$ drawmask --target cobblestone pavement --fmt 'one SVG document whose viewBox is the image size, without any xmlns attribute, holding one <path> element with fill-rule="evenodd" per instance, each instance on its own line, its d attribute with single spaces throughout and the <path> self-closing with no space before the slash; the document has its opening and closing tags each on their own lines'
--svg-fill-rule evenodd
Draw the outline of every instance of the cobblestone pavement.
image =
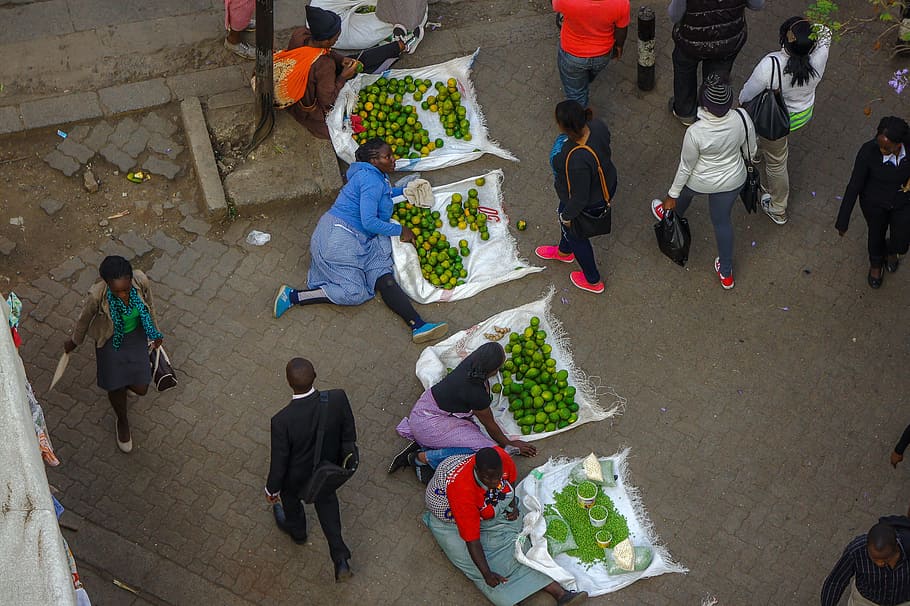
<svg viewBox="0 0 910 606">
<path fill-rule="evenodd" d="M 883 515 L 907 510 L 907 466 L 892 471 L 886 459 L 907 419 L 908 328 L 903 318 L 910 290 L 910 269 L 903 268 L 875 292 L 866 287 L 865 228 L 857 210 L 848 236 L 840 240 L 831 225 L 858 145 L 872 136 L 878 117 L 907 109 L 885 83 L 899 64 L 870 53 L 871 28 L 836 44 L 810 126 L 791 138 L 792 219 L 783 228 L 736 208 L 736 289 L 724 293 L 713 274 L 714 243 L 704 201 L 696 202 L 690 217 L 695 242 L 686 270 L 661 257 L 653 240 L 648 201 L 664 194 L 674 172 L 683 129 L 665 111 L 671 83 L 669 28 L 661 21 L 658 89 L 645 94 L 636 90 L 634 44 L 594 82 L 592 103 L 610 125 L 620 181 L 612 235 L 595 240 L 608 291 L 598 298 L 570 287 L 567 268 L 559 266 L 464 301 L 421 308 L 424 315 L 460 330 L 501 310 L 538 298 L 552 283 L 560 292 L 553 309 L 568 331 L 578 365 L 629 399 L 624 415 L 540 442 L 541 457 L 609 453 L 631 446 L 630 470 L 659 536 L 690 573 L 650 579 L 596 600 L 595 604 L 698 604 L 709 594 L 724 604 L 810 604 L 844 544 Z M 279 282 L 304 283 L 311 229 L 324 208 L 304 207 L 239 220 L 221 237 L 210 237 L 199 218 L 185 224 L 197 237 L 186 246 L 164 232 L 121 235 L 100 250 L 84 250 L 19 291 L 29 310 L 22 352 L 33 384 L 47 385 L 63 340 L 102 255 L 118 251 L 153 278 L 163 332 L 182 381 L 178 389 L 132 401 L 135 452 L 125 457 L 114 446 L 110 408 L 95 383 L 91 348 L 80 348 L 58 390 L 45 397 L 46 415 L 63 466 L 48 473 L 66 507 L 114 538 L 97 544 L 70 532 L 77 558 L 153 595 L 148 603 L 240 603 L 261 604 L 479 604 L 477 591 L 448 563 L 420 521 L 423 491 L 411 474 L 385 475 L 388 459 L 402 445 L 393 428 L 421 391 L 413 370 L 420 349 L 379 300 L 354 308 L 294 309 L 278 322 L 270 317 L 272 295 Z M 551 114 L 561 94 L 555 67 L 556 31 L 553 15 L 527 10 L 430 35 L 406 65 L 430 64 L 482 47 L 473 75 L 492 135 L 521 158 L 520 164 L 490 158 L 427 175 L 436 184 L 503 167 L 508 213 L 530 224 L 517 238 L 524 255 L 557 237 L 547 155 L 554 133 Z M 321 387 L 344 387 L 355 408 L 364 465 L 341 491 L 342 513 L 356 577 L 347 585 L 334 586 L 326 546 L 314 522 L 307 546 L 296 546 L 275 528 L 262 494 L 269 456 L 268 418 L 289 399 L 281 368 L 295 354 L 314 360 Z M 793 8 L 774 2 L 763 14 L 750 14 L 750 41 L 734 67 L 737 85 L 777 39 L 777 27 Z M 145 603 L 142 599 L 102 585 L 87 586 L 98 604 Z M 267 247 L 249 247 L 242 239 L 253 227 L 273 234 Z M 518 460 L 522 474 L 541 461 Z"/>
</svg>

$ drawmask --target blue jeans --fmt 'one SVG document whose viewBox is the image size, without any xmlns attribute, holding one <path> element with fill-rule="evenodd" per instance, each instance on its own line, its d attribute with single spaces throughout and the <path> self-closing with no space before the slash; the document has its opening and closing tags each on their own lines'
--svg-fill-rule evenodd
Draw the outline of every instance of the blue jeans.
<svg viewBox="0 0 910 606">
<path fill-rule="evenodd" d="M 560 253 L 565 254 L 571 253 L 575 255 L 575 259 L 578 263 L 587 281 L 592 284 L 596 284 L 602 280 L 596 264 L 593 248 L 588 238 L 578 238 L 571 234 L 560 221 L 561 238 L 558 247 Z M 561 202 L 558 208 L 558 217 L 564 210 L 564 206 Z M 598 210 L 602 208 L 602 204 L 595 207 Z"/>
<path fill-rule="evenodd" d="M 731 277 L 733 270 L 733 254 L 734 232 L 731 220 L 732 209 L 739 195 L 740 188 L 726 192 L 720 192 L 708 194 L 709 213 L 714 228 L 720 262 L 720 270 L 722 275 Z M 685 186 L 678 197 L 675 211 L 678 216 L 683 217 L 695 195 L 700 194 Z"/>
<path fill-rule="evenodd" d="M 431 450 L 423 450 L 429 465 L 435 470 L 441 462 L 448 457 L 463 454 L 472 454 L 475 452 L 473 449 L 465 447 L 450 447 L 446 448 Z"/>
<path fill-rule="evenodd" d="M 558 51 L 557 65 L 564 91 L 567 99 L 576 101 L 586 108 L 589 100 L 589 85 L 608 64 L 613 51 L 601 56 L 587 58 L 577 57 L 566 52 L 560 47 Z"/>
</svg>

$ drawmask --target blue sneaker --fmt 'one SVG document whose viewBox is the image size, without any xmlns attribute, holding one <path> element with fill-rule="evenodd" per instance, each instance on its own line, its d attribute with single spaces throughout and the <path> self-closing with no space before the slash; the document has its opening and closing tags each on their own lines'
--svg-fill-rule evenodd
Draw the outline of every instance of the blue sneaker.
<svg viewBox="0 0 910 606">
<path fill-rule="evenodd" d="M 433 323 L 427 322 L 422 327 L 412 330 L 412 339 L 414 343 L 419 344 L 439 339 L 445 336 L 449 326 L 445 323 Z"/>
<path fill-rule="evenodd" d="M 285 284 L 282 284 L 278 290 L 273 307 L 273 314 L 276 319 L 280 317 L 293 306 L 290 300 L 290 294 L 294 290 Z"/>
</svg>

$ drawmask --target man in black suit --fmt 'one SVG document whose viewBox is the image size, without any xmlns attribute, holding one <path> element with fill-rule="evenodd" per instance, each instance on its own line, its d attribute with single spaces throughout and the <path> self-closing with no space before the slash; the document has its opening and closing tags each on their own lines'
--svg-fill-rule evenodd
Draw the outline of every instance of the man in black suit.
<svg viewBox="0 0 910 606">
<path fill-rule="evenodd" d="M 310 361 L 302 358 L 294 358 L 288 362 L 286 369 L 287 380 L 294 394 L 290 403 L 271 418 L 271 465 L 265 490 L 267 499 L 272 505 L 276 523 L 280 529 L 289 534 L 296 543 L 305 544 L 307 537 L 307 526 L 304 508 L 299 495 L 312 474 L 321 393 L 312 386 L 317 375 Z M 341 464 L 345 457 L 355 451 L 356 433 L 353 414 L 344 390 L 327 391 L 328 400 L 324 439 L 320 459 Z M 334 564 L 336 582 L 348 579 L 352 574 L 348 561 L 352 555 L 342 539 L 339 503 L 336 492 L 321 494 L 314 504 L 324 534 L 329 544 L 330 555 Z"/>
</svg>

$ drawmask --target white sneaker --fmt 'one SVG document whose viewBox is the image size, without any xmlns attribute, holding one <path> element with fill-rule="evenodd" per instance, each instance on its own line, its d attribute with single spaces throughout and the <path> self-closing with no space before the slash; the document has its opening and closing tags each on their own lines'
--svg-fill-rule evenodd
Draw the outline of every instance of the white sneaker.
<svg viewBox="0 0 910 606">
<path fill-rule="evenodd" d="M 776 213 L 771 210 L 771 195 L 767 193 L 763 193 L 759 204 L 765 213 L 776 225 L 782 225 L 787 223 L 788 219 L 786 212 L 782 213 Z"/>
<path fill-rule="evenodd" d="M 256 56 L 256 49 L 252 46 L 242 41 L 236 44 L 232 44 L 225 39 L 224 43 L 224 47 L 238 56 L 248 60 L 255 60 Z"/>
</svg>

